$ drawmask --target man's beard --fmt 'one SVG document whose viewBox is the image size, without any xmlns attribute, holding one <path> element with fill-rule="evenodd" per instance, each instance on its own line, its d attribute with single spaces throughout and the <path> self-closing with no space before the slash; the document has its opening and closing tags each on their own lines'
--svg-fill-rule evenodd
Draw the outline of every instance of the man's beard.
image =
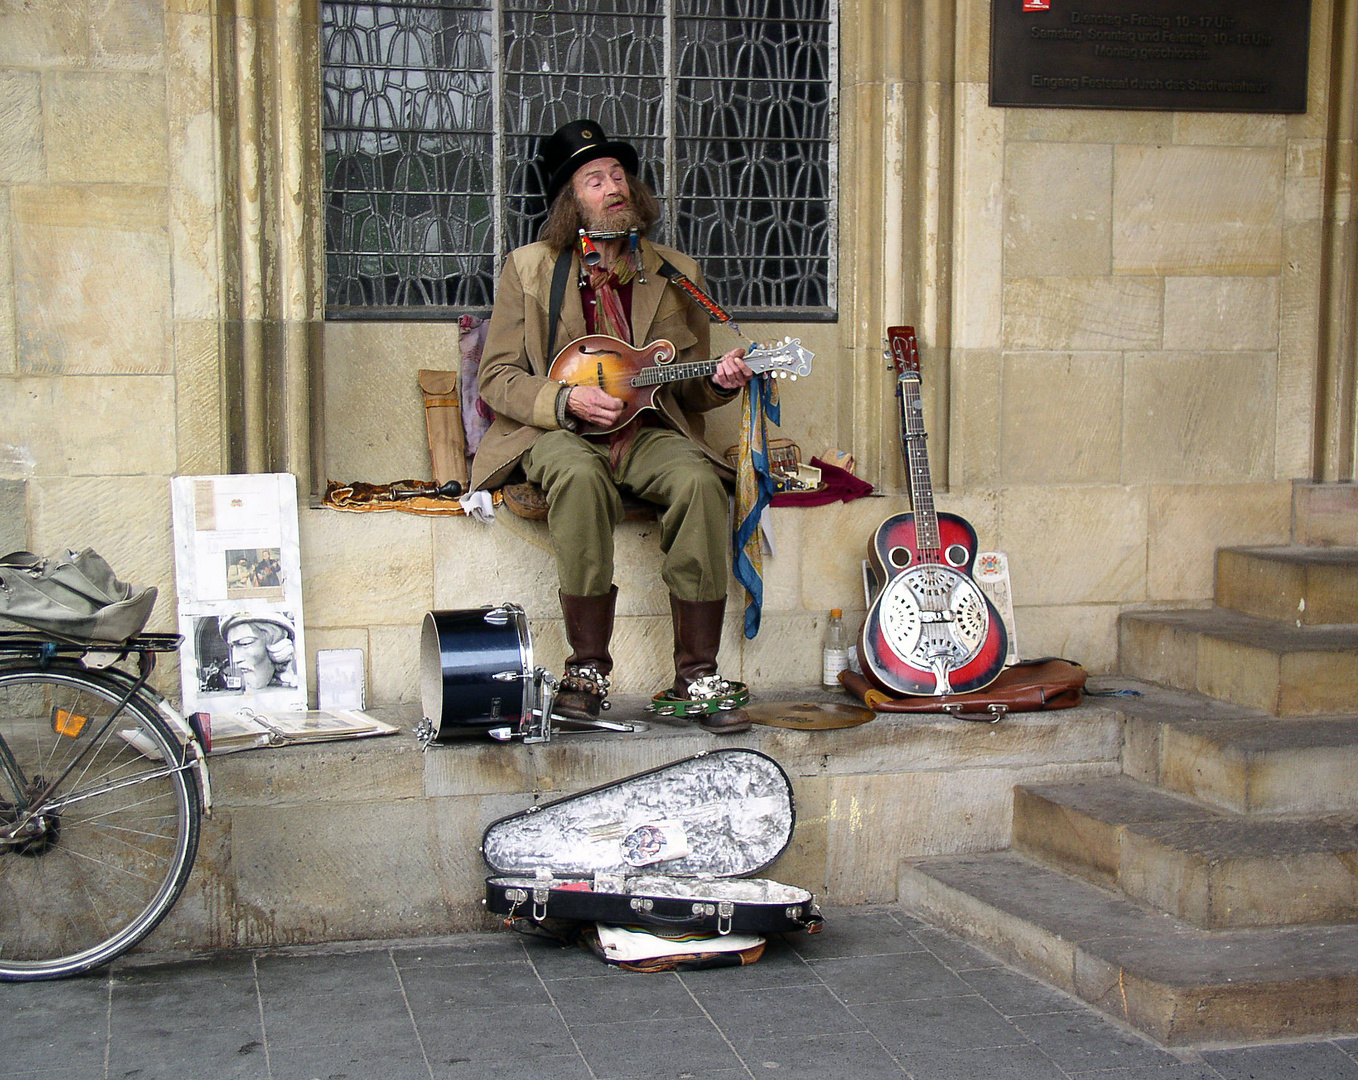
<svg viewBox="0 0 1358 1080">
<path fill-rule="evenodd" d="M 604 210 L 594 215 L 586 217 L 584 228 L 589 232 L 625 232 L 629 229 L 635 227 L 644 232 L 643 219 L 633 204 L 629 202 L 614 208 Z"/>
</svg>

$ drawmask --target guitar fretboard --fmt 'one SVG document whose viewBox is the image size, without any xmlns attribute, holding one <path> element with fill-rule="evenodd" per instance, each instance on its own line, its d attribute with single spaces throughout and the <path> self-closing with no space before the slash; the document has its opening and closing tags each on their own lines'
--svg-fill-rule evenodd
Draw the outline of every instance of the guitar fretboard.
<svg viewBox="0 0 1358 1080">
<path fill-rule="evenodd" d="M 934 503 L 919 378 L 918 373 L 904 373 L 899 380 L 902 397 L 902 437 L 911 487 L 918 553 L 923 562 L 943 563 L 937 515 Z"/>
</svg>

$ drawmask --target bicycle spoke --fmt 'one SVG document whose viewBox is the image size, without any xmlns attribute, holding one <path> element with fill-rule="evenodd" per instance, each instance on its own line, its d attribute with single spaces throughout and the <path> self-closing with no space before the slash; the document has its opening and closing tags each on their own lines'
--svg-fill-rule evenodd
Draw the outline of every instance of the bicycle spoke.
<svg viewBox="0 0 1358 1080">
<path fill-rule="evenodd" d="M 182 758 L 177 737 L 141 697 L 126 698 L 129 683 L 71 666 L 40 671 L 0 666 L 0 741 L 9 749 L 25 788 L 10 804 L 0 799 L 0 814 L 11 837 L 0 850 L 0 979 L 50 978 L 82 971 L 108 962 L 143 938 L 162 919 L 184 887 L 198 842 L 197 780 Z M 128 703 L 110 724 L 109 717 L 124 698 Z"/>
</svg>

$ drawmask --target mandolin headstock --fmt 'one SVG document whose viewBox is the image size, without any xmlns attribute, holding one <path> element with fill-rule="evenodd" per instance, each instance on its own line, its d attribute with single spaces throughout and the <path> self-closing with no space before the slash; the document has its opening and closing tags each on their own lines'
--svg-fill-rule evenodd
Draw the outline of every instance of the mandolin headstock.
<svg viewBox="0 0 1358 1080">
<path fill-rule="evenodd" d="M 788 337 L 779 343 L 755 345 L 745 356 L 745 362 L 755 374 L 770 372 L 779 377 L 795 379 L 810 374 L 814 354 L 801 345 L 800 339 Z"/>
</svg>

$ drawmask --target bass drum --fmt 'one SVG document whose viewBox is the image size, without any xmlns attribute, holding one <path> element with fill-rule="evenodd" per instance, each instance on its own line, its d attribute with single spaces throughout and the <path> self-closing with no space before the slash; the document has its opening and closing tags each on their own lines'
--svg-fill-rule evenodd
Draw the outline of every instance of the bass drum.
<svg viewBox="0 0 1358 1080">
<path fill-rule="evenodd" d="M 492 727 L 515 726 L 530 713 L 533 694 L 533 660 L 531 640 L 523 608 L 511 603 L 499 607 L 427 612 L 421 636 L 421 696 L 427 737 L 439 741 L 486 734 Z"/>
</svg>

